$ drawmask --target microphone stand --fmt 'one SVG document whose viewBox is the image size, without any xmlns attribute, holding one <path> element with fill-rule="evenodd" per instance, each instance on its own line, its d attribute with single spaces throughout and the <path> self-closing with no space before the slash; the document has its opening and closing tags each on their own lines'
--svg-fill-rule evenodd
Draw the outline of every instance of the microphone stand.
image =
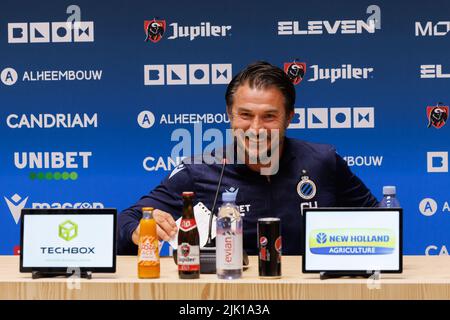
<svg viewBox="0 0 450 320">
<path fill-rule="evenodd" d="M 212 239 L 212 228 L 213 218 L 215 215 L 215 210 L 222 180 L 226 163 L 226 159 L 223 159 L 221 171 L 212 208 L 209 223 L 208 233 L 208 237 L 207 242 L 203 248 L 200 248 L 200 272 L 204 274 L 216 274 L 216 246 L 215 239 Z"/>
</svg>

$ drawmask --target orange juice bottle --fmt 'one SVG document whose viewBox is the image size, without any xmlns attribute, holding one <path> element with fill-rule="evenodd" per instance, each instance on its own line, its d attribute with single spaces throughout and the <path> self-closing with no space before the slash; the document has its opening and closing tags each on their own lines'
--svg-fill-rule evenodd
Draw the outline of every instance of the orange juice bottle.
<svg viewBox="0 0 450 320">
<path fill-rule="evenodd" d="M 153 218 L 153 208 L 149 207 L 144 207 L 142 210 L 143 216 L 140 222 L 139 247 L 138 252 L 138 278 L 160 278 L 160 267 L 159 246 L 157 234 L 157 227 L 156 222 Z"/>
</svg>

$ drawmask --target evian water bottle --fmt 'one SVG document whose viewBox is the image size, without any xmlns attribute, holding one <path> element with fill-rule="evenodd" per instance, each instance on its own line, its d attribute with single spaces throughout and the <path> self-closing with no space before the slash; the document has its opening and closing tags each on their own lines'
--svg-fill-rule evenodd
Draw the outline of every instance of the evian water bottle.
<svg viewBox="0 0 450 320">
<path fill-rule="evenodd" d="M 224 192 L 222 196 L 223 205 L 219 209 L 217 220 L 216 251 L 216 266 L 218 278 L 223 279 L 236 279 L 241 277 L 243 265 L 243 248 L 242 225 L 242 221 L 239 210 L 235 203 L 236 197 L 236 193 Z"/>
</svg>

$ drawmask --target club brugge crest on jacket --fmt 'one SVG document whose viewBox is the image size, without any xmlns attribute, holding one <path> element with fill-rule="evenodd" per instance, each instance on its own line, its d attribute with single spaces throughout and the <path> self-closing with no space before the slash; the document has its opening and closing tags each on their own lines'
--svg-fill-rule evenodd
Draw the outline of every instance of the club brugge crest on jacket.
<svg viewBox="0 0 450 320">
<path fill-rule="evenodd" d="M 449 111 L 449 107 L 448 106 L 444 106 L 441 104 L 436 105 L 438 106 L 428 106 L 427 109 L 428 125 L 427 127 L 433 126 L 438 129 L 444 126 L 448 118 Z"/>
<path fill-rule="evenodd" d="M 144 21 L 144 29 L 146 34 L 146 38 L 145 40 L 146 42 L 150 41 L 154 43 L 160 41 L 166 29 L 166 21 L 164 20 L 158 20 L 154 19 L 152 20 L 148 20 Z"/>
<path fill-rule="evenodd" d="M 302 176 L 300 181 L 297 186 L 297 191 L 300 197 L 306 200 L 312 199 L 316 194 L 317 189 L 315 183 L 311 180 L 310 180 L 308 176 Z"/>
<path fill-rule="evenodd" d="M 301 62 L 293 61 L 295 62 L 285 63 L 284 66 L 284 70 L 287 75 L 294 85 L 298 84 L 302 81 L 306 71 L 306 64 Z"/>
</svg>

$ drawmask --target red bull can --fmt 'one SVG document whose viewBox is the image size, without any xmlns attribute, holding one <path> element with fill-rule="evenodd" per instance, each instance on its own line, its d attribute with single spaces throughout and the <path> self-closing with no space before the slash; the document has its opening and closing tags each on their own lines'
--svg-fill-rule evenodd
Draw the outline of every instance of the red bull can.
<svg viewBox="0 0 450 320">
<path fill-rule="evenodd" d="M 257 232 L 258 236 L 259 263 L 259 276 L 265 278 L 281 278 L 281 263 L 282 249 L 281 226 L 279 218 L 258 218 Z"/>
</svg>

